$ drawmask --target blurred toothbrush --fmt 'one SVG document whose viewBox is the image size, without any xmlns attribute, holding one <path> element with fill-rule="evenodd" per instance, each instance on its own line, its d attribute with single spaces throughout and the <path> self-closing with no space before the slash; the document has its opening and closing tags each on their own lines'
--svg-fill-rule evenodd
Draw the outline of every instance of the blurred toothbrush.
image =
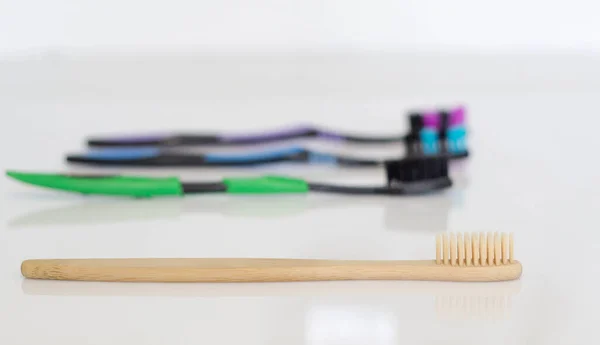
<svg viewBox="0 0 600 345">
<path fill-rule="evenodd" d="M 71 154 L 67 156 L 67 161 L 71 163 L 105 166 L 172 167 L 173 166 L 203 167 L 220 166 L 249 166 L 283 162 L 289 162 L 313 164 L 324 164 L 353 167 L 376 166 L 384 165 L 385 160 L 380 158 L 361 158 L 334 154 L 312 150 L 297 146 L 293 146 L 274 150 L 261 150 L 245 152 L 225 153 L 206 153 L 202 154 L 185 152 L 178 148 L 152 147 L 111 148 L 95 149 L 79 154 Z M 461 126 L 455 126 L 443 131 L 439 131 L 424 127 L 420 128 L 415 135 L 411 135 L 405 143 L 407 157 L 417 157 L 437 155 L 442 155 L 452 159 L 465 158 L 469 154 L 466 145 L 466 129 Z"/>
<path fill-rule="evenodd" d="M 347 142 L 365 144 L 375 144 L 401 142 L 406 141 L 409 135 L 371 136 L 349 135 L 312 126 L 300 126 L 290 128 L 260 133 L 236 134 L 190 133 L 177 133 L 169 134 L 96 137 L 89 138 L 87 142 L 90 147 L 124 147 L 157 146 L 161 147 L 214 145 L 221 146 L 262 144 L 304 138 L 317 138 L 339 142 Z M 456 126 L 465 126 L 465 107 L 458 107 L 453 109 L 436 112 L 421 113 L 411 115 L 420 117 L 424 127 L 434 130 L 438 130 L 445 126 L 449 127 Z"/>
<path fill-rule="evenodd" d="M 448 174 L 448 158 L 441 156 L 388 161 L 384 163 L 387 176 L 387 185 L 371 186 L 346 186 L 309 182 L 298 178 L 282 176 L 266 176 L 239 178 L 228 178 L 213 182 L 190 182 L 182 181 L 177 177 L 158 178 L 154 177 L 107 175 L 76 175 L 32 173 L 8 171 L 7 175 L 12 178 L 33 185 L 52 189 L 85 194 L 95 194 L 119 196 L 144 197 L 163 196 L 180 196 L 190 194 L 223 193 L 240 194 L 270 194 L 318 192 L 349 194 L 395 195 L 420 194 L 449 188 L 452 184 Z"/>
</svg>

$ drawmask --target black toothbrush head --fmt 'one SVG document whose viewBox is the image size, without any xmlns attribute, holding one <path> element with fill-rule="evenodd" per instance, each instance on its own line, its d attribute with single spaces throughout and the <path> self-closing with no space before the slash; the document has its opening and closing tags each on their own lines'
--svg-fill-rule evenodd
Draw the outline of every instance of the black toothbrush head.
<svg viewBox="0 0 600 345">
<path fill-rule="evenodd" d="M 411 194 L 418 194 L 442 189 L 450 187 L 452 184 L 448 171 L 448 162 L 449 160 L 447 156 L 430 156 L 426 157 L 411 157 L 400 160 L 394 160 L 386 161 L 385 165 L 388 183 L 388 187 L 393 191 L 396 190 L 400 193 Z"/>
<path fill-rule="evenodd" d="M 450 123 L 450 116 L 449 112 L 444 110 L 440 110 L 439 113 L 440 121 L 439 134 L 440 138 L 442 141 L 446 139 L 447 133 Z"/>
<path fill-rule="evenodd" d="M 418 134 L 424 127 L 424 122 L 423 117 L 421 113 L 416 112 L 414 113 L 409 114 L 409 134 L 412 135 L 416 135 L 418 138 Z"/>
<path fill-rule="evenodd" d="M 404 138 L 405 145 L 407 152 L 407 156 L 416 156 L 421 154 L 420 131 L 424 128 L 424 124 L 423 117 L 421 113 L 416 112 L 409 114 L 409 131 Z"/>
</svg>

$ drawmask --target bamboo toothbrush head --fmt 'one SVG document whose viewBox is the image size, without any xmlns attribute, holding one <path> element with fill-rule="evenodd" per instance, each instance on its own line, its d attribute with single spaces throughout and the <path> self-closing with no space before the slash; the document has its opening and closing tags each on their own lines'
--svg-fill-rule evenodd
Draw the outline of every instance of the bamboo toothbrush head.
<svg viewBox="0 0 600 345">
<path fill-rule="evenodd" d="M 448 233 L 438 234 L 436 237 L 436 264 L 440 265 L 463 266 L 497 266 L 517 263 L 514 259 L 514 237 L 512 233 L 487 232 L 489 233 L 479 233 Z"/>
</svg>

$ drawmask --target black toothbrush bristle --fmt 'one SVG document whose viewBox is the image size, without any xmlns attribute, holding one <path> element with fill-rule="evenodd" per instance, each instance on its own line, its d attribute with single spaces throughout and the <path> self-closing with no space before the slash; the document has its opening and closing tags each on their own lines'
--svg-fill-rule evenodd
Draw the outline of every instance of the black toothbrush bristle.
<svg viewBox="0 0 600 345">
<path fill-rule="evenodd" d="M 450 187 L 452 184 L 448 174 L 448 157 L 444 156 L 434 156 L 430 157 L 411 157 L 400 160 L 388 161 L 385 164 L 389 188 L 401 189 L 408 193 L 418 193 Z"/>
<path fill-rule="evenodd" d="M 443 156 L 436 156 L 434 157 L 412 157 L 401 160 L 390 161 L 386 162 L 386 170 L 389 181 L 395 181 L 403 183 L 407 183 L 448 176 L 448 158 Z"/>
</svg>

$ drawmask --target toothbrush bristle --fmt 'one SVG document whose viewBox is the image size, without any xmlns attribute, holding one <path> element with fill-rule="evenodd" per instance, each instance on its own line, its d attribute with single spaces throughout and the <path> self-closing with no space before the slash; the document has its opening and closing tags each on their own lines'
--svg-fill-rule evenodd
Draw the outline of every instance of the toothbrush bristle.
<svg viewBox="0 0 600 345">
<path fill-rule="evenodd" d="M 514 238 L 513 234 L 494 232 L 484 233 L 447 233 L 436 235 L 436 263 L 441 265 L 464 266 L 492 266 L 505 265 L 514 263 Z"/>
<path fill-rule="evenodd" d="M 472 255 L 473 265 L 476 266 L 480 266 L 480 248 L 479 250 L 480 243 L 479 234 L 477 233 L 473 233 L 472 238 Z"/>
<path fill-rule="evenodd" d="M 466 265 L 470 267 L 473 263 L 473 255 L 471 236 L 469 233 L 465 233 L 464 243 L 465 243 L 465 251 L 466 257 L 465 256 Z"/>
</svg>

